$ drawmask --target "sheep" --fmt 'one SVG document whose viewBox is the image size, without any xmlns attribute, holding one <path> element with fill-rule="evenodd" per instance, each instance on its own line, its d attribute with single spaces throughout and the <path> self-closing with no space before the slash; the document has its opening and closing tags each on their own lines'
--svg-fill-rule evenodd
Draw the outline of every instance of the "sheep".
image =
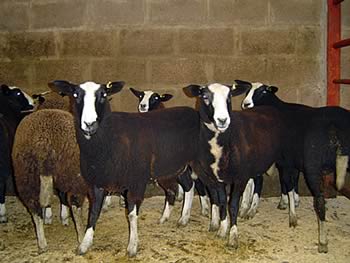
<svg viewBox="0 0 350 263">
<path fill-rule="evenodd" d="M 245 89 L 215 83 L 205 86 L 191 84 L 183 89 L 189 95 L 199 98 L 200 130 L 199 138 L 198 155 L 193 167 L 196 172 L 207 186 L 209 190 L 212 203 L 212 213 L 211 230 L 217 230 L 217 212 L 213 213 L 219 208 L 220 218 L 220 225 L 217 235 L 222 238 L 226 236 L 229 226 L 226 209 L 227 204 L 226 185 L 231 187 L 229 212 L 231 217 L 228 245 L 234 248 L 238 248 L 238 237 L 237 220 L 240 197 L 249 179 L 254 178 L 268 169 L 274 162 L 282 157 L 282 143 L 284 139 L 285 125 L 278 111 L 271 107 L 266 107 L 245 111 L 232 111 L 231 104 L 231 96 L 236 96 L 242 93 Z"/>
<path fill-rule="evenodd" d="M 12 86 L 10 87 L 4 84 L 2 84 L 0 92 L 0 162 L 0 223 L 6 223 L 8 220 L 6 213 L 5 199 L 6 187 L 6 182 L 9 176 L 12 176 L 13 172 L 11 157 L 11 154 L 15 132 L 18 125 L 21 120 L 25 115 L 24 111 L 31 111 L 34 107 L 34 102 L 32 98 L 18 87 Z"/>
<path fill-rule="evenodd" d="M 161 109 L 165 108 L 163 102 L 165 102 L 169 100 L 173 97 L 171 94 L 167 94 L 167 93 L 160 95 L 157 93 L 150 90 L 146 91 L 140 91 L 130 87 L 130 91 L 139 99 L 138 111 L 142 113 L 142 112 L 146 112 L 151 111 L 157 109 Z"/>
<path fill-rule="evenodd" d="M 85 254 L 92 244 L 96 223 L 100 213 L 105 192 L 114 192 L 122 194 L 126 201 L 126 212 L 129 225 L 129 240 L 127 251 L 129 257 L 136 256 L 138 244 L 137 221 L 140 207 L 144 197 L 145 189 L 150 177 L 160 183 L 165 182 L 171 176 L 180 175 L 180 182 L 186 192 L 182 216 L 179 221 L 180 224 L 188 223 L 189 214 L 189 205 L 192 201 L 194 187 L 187 166 L 195 159 L 199 124 L 198 112 L 188 107 L 178 107 L 150 112 L 146 114 L 118 112 L 111 112 L 109 102 L 106 98 L 108 94 L 118 93 L 124 86 L 124 82 L 111 82 L 107 84 L 99 84 L 89 81 L 78 85 L 62 80 L 57 80 L 49 83 L 49 87 L 54 90 L 65 93 L 74 98 L 74 113 L 77 138 L 80 150 L 81 173 L 90 187 L 89 195 L 91 200 L 87 230 L 78 250 L 78 254 Z"/>
<path fill-rule="evenodd" d="M 295 176 L 300 171 L 304 173 L 305 180 L 314 198 L 314 204 L 319 226 L 319 235 L 318 252 L 323 253 L 328 252 L 328 244 L 325 223 L 325 203 L 322 184 L 322 172 L 326 170 L 331 170 L 336 171 L 336 178 L 337 188 L 340 190 L 344 183 L 347 168 L 349 164 L 350 144 L 348 137 L 350 133 L 350 113 L 346 110 L 340 107 L 325 107 L 315 108 L 300 104 L 289 103 L 285 102 L 275 95 L 279 88 L 259 83 L 252 83 L 245 81 L 236 80 L 237 85 L 244 87 L 248 90 L 245 98 L 242 103 L 242 108 L 251 108 L 262 105 L 264 106 L 268 105 L 274 107 L 282 113 L 288 126 L 287 130 L 290 135 L 288 154 L 289 158 L 286 163 L 281 164 L 282 169 L 286 166 L 293 170 Z"/>
<path fill-rule="evenodd" d="M 38 243 L 39 253 L 47 251 L 47 243 L 45 238 L 43 225 L 45 217 L 45 209 L 50 206 L 52 197 L 56 190 L 59 194 L 60 200 L 66 206 L 71 206 L 77 233 L 79 243 L 83 235 L 83 225 L 81 217 L 81 208 L 88 192 L 88 188 L 80 173 L 79 164 L 80 162 L 78 145 L 76 141 L 74 122 L 72 114 L 63 110 L 55 109 L 41 109 L 24 118 L 17 128 L 12 155 L 14 166 L 15 181 L 19 197 L 32 216 L 35 226 L 37 239 Z M 61 217 L 63 220 L 68 217 L 65 210 L 61 211 Z"/>
<path fill-rule="evenodd" d="M 169 100 L 174 96 L 166 93 L 161 95 L 155 92 L 150 90 L 144 91 L 140 91 L 130 87 L 131 92 L 139 99 L 138 110 L 141 114 L 142 113 L 148 112 L 153 110 L 164 109 L 165 107 L 163 103 Z M 209 210 L 208 197 L 206 196 L 206 192 L 205 187 L 201 181 L 197 178 L 193 178 L 195 181 L 195 187 L 198 193 L 200 198 L 201 210 L 201 214 L 205 216 L 209 215 Z M 177 197 L 180 202 L 183 198 L 183 190 L 180 184 L 178 184 L 178 193 Z M 170 215 L 168 214 L 161 217 L 160 223 L 167 221 Z M 169 200 L 167 200 L 166 204 L 167 206 L 167 201 L 172 207 L 175 203 L 169 203 Z M 176 180 L 176 178 L 173 179 Z"/>
</svg>

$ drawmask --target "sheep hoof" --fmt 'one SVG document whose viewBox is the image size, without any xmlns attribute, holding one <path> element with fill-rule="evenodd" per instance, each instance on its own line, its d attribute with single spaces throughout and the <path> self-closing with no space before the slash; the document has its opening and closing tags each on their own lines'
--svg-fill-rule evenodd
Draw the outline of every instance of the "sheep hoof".
<svg viewBox="0 0 350 263">
<path fill-rule="evenodd" d="M 39 255 L 45 253 L 47 251 L 47 247 L 43 247 L 38 249 L 38 253 Z"/>
<path fill-rule="evenodd" d="M 167 220 L 168 222 L 168 218 L 162 217 L 159 219 L 159 224 L 162 224 L 166 222 Z"/>
<path fill-rule="evenodd" d="M 254 218 L 255 214 L 256 216 L 257 210 L 256 209 L 253 209 L 249 210 L 247 215 L 247 219 L 251 219 Z"/>
<path fill-rule="evenodd" d="M 63 226 L 68 226 L 69 224 L 69 218 L 63 218 L 62 217 L 61 222 Z"/>
<path fill-rule="evenodd" d="M 208 232 L 209 231 L 210 232 L 214 232 L 218 230 L 219 228 L 219 224 L 211 222 L 209 226 Z"/>
<path fill-rule="evenodd" d="M 231 230 L 229 236 L 228 245 L 229 247 L 234 249 L 238 249 L 238 233 L 234 231 Z"/>
<path fill-rule="evenodd" d="M 47 225 L 51 225 L 52 223 L 52 217 L 44 217 L 44 224 Z"/>
<path fill-rule="evenodd" d="M 326 243 L 327 244 L 319 243 L 318 248 L 318 252 L 321 253 L 328 253 L 328 244 Z"/>
<path fill-rule="evenodd" d="M 248 208 L 241 208 L 240 210 L 239 217 L 243 219 L 248 219 L 247 216 L 248 212 Z"/>
<path fill-rule="evenodd" d="M 297 225 L 297 217 L 295 216 L 290 216 L 289 221 L 289 227 L 296 227 Z"/>
<path fill-rule="evenodd" d="M 283 202 L 280 202 L 277 207 L 278 209 L 282 210 L 286 210 L 288 206 L 289 205 Z"/>
<path fill-rule="evenodd" d="M 188 223 L 188 219 L 186 219 L 180 218 L 178 222 L 177 221 L 177 226 L 180 227 L 185 227 Z"/>
<path fill-rule="evenodd" d="M 76 251 L 76 254 L 79 255 L 83 255 L 88 251 L 85 250 L 84 252 L 84 250 L 79 247 L 81 246 L 79 246 Z"/>
<path fill-rule="evenodd" d="M 202 208 L 201 211 L 201 215 L 207 217 L 209 217 L 209 208 Z"/>
<path fill-rule="evenodd" d="M 7 223 L 8 221 L 8 219 L 6 215 L 2 215 L 4 216 L 0 216 L 0 223 Z"/>
</svg>

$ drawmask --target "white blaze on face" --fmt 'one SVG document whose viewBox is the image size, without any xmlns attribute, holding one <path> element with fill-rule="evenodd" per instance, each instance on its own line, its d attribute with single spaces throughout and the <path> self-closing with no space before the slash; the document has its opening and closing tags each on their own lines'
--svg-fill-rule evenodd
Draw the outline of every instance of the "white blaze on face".
<svg viewBox="0 0 350 263">
<path fill-rule="evenodd" d="M 254 106 L 253 97 L 255 90 L 262 86 L 264 84 L 257 82 L 256 83 L 252 83 L 252 87 L 249 91 L 245 98 L 242 102 L 242 106 L 241 104 L 242 109 L 253 108 Z"/>
<path fill-rule="evenodd" d="M 26 99 L 27 99 L 29 105 L 33 106 L 34 108 L 34 102 L 33 98 L 22 90 L 21 91 Z M 14 86 L 12 86 L 8 88 L 12 89 L 19 89 L 21 88 Z"/>
<path fill-rule="evenodd" d="M 148 112 L 149 108 L 149 104 L 150 98 L 154 93 L 153 91 L 144 91 L 144 95 L 142 100 L 140 101 L 138 109 L 139 109 L 139 112 Z M 144 107 L 141 107 L 141 105 L 144 105 Z"/>
<path fill-rule="evenodd" d="M 230 88 L 226 86 L 219 84 L 215 83 L 208 86 L 208 88 L 213 94 L 213 98 L 212 105 L 214 109 L 214 115 L 213 117 L 217 127 L 219 131 L 225 131 L 228 127 L 230 123 L 230 118 L 227 105 L 227 99 L 230 95 Z"/>
<path fill-rule="evenodd" d="M 86 124 L 90 124 L 96 122 L 98 117 L 97 114 L 95 105 L 96 97 L 95 92 L 100 88 L 100 84 L 97 84 L 93 82 L 87 82 L 80 85 L 80 88 L 84 90 L 85 91 L 83 108 L 81 118 L 81 129 L 88 132 L 88 128 Z"/>
</svg>

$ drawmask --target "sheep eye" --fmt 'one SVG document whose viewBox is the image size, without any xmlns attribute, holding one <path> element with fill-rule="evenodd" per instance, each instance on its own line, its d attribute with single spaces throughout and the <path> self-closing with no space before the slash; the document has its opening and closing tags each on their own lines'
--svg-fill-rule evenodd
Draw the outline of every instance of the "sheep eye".
<svg viewBox="0 0 350 263">
<path fill-rule="evenodd" d="M 75 92 L 73 95 L 74 98 L 77 98 L 78 96 L 77 92 L 76 94 Z"/>
<path fill-rule="evenodd" d="M 160 99 L 158 98 L 160 97 L 155 97 L 156 100 Z"/>
<path fill-rule="evenodd" d="M 103 97 L 107 97 L 107 93 L 103 93 L 102 97 L 103 95 Z"/>
<path fill-rule="evenodd" d="M 16 95 L 19 96 L 22 94 L 19 92 L 17 92 Z"/>
<path fill-rule="evenodd" d="M 265 89 L 262 93 L 266 94 L 267 92 Z"/>
</svg>

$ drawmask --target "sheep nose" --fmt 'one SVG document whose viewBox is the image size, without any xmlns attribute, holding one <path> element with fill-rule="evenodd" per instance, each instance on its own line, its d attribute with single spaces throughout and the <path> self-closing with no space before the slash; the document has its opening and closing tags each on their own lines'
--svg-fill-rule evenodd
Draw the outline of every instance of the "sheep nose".
<svg viewBox="0 0 350 263">
<path fill-rule="evenodd" d="M 228 118 L 221 118 L 223 119 L 219 118 L 218 117 L 218 121 L 220 125 L 224 125 L 226 123 L 227 119 Z"/>
<path fill-rule="evenodd" d="M 140 108 L 143 109 L 147 108 L 146 107 L 146 105 L 144 104 L 140 104 Z"/>
<path fill-rule="evenodd" d="M 88 131 L 92 132 L 96 131 L 98 127 L 98 122 L 96 121 L 92 121 L 94 122 L 84 122 Z"/>
<path fill-rule="evenodd" d="M 252 103 L 244 103 L 243 106 L 244 108 L 248 108 L 251 104 Z"/>
</svg>

